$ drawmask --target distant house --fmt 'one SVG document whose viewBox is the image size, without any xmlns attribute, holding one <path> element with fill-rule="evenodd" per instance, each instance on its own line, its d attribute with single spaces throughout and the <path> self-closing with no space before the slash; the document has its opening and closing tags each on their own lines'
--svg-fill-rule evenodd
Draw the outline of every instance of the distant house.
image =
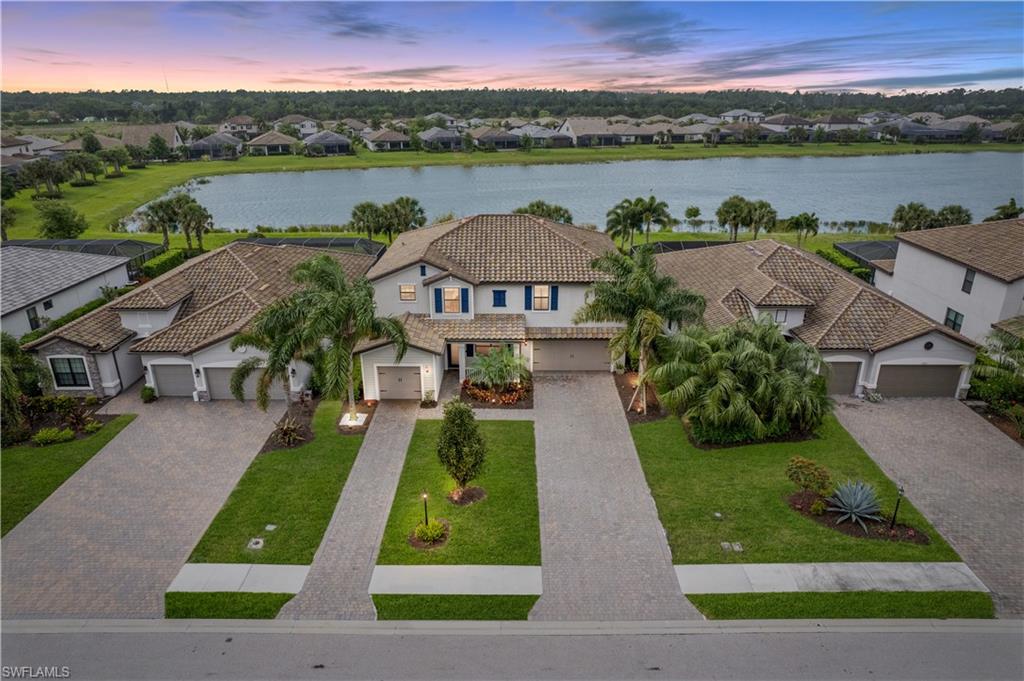
<svg viewBox="0 0 1024 681">
<path fill-rule="evenodd" d="M 372 151 L 389 151 L 406 150 L 411 148 L 411 138 L 407 135 L 399 131 L 388 129 L 375 130 L 363 134 L 363 138 L 366 143 L 368 149 Z"/>
<path fill-rule="evenodd" d="M 0 251 L 0 270 L 3 288 L 1 325 L 6 332 L 18 337 L 35 330 L 83 305 L 101 297 L 103 287 L 124 287 L 129 281 L 128 266 L 129 258 L 125 257 L 11 246 L 4 246 Z"/>
<path fill-rule="evenodd" d="M 30 143 L 29 148 L 29 152 L 34 155 L 43 156 L 51 155 L 53 148 L 61 145 L 61 141 L 40 137 L 33 135 L 19 135 L 20 138 Z"/>
<path fill-rule="evenodd" d="M 235 158 L 242 152 L 243 140 L 224 132 L 217 132 L 201 139 L 189 145 L 189 157 L 193 159 L 207 157 L 212 159 L 223 158 Z"/>
<path fill-rule="evenodd" d="M 581 147 L 619 146 L 623 143 L 621 135 L 614 131 L 607 119 L 595 117 L 575 117 L 566 119 L 558 129 L 558 131 L 567 135 L 572 139 L 575 146 Z"/>
<path fill-rule="evenodd" d="M 561 122 L 561 120 L 553 117 L 548 116 L 535 119 L 532 123 L 545 127 L 553 128 L 558 126 Z"/>
<path fill-rule="evenodd" d="M 249 139 L 260 134 L 258 125 L 256 119 L 251 116 L 245 115 L 237 115 L 226 119 L 219 127 L 219 132 L 223 132 L 242 139 Z"/>
<path fill-rule="evenodd" d="M 696 123 L 694 124 L 681 126 L 677 131 L 683 137 L 683 141 L 688 142 L 695 142 L 704 141 L 707 136 L 720 133 L 721 126 L 717 124 L 703 123 Z"/>
<path fill-rule="evenodd" d="M 269 155 L 292 154 L 292 145 L 299 143 L 299 140 L 286 134 L 271 130 L 249 141 L 246 145 L 251 155 Z"/>
<path fill-rule="evenodd" d="M 299 131 L 300 137 L 304 139 L 316 133 L 318 129 L 317 121 L 306 116 L 298 114 L 290 114 L 278 119 L 273 122 L 274 129 L 278 131 L 284 126 L 289 125 L 293 126 Z"/>
<path fill-rule="evenodd" d="M 308 152 L 312 152 L 316 146 L 318 149 L 318 153 L 324 155 L 336 155 L 352 153 L 352 147 L 351 140 L 347 137 L 331 130 L 323 130 L 312 135 L 304 139 L 303 142 Z"/>
<path fill-rule="evenodd" d="M 122 130 L 121 142 L 125 145 L 130 145 L 142 147 L 147 147 L 154 135 L 161 137 L 167 144 L 170 149 L 174 150 L 184 145 L 176 125 L 170 124 L 137 125 L 125 126 Z"/>
<path fill-rule="evenodd" d="M 53 154 L 82 151 L 82 138 L 80 137 L 58 145 L 51 147 L 47 150 Z M 99 143 L 102 149 L 107 149 L 124 146 L 125 142 L 120 139 L 103 135 L 96 134 L 94 136 Z M 143 146 L 148 145 L 148 138 L 146 142 Z"/>
<path fill-rule="evenodd" d="M 462 148 L 462 136 L 456 131 L 436 127 L 432 127 L 419 133 L 419 137 L 424 146 L 429 149 L 440 150 L 457 150 Z"/>
<path fill-rule="evenodd" d="M 485 127 L 479 127 L 468 131 L 473 139 L 476 146 L 499 149 L 498 150 L 519 148 L 520 138 L 501 128 Z"/>
<path fill-rule="evenodd" d="M 733 138 L 744 139 L 748 129 L 752 129 L 756 130 L 758 141 L 766 141 L 774 134 L 779 134 L 772 130 L 755 123 L 732 123 L 726 125 L 720 126 L 720 137 L 723 139 Z"/>
<path fill-rule="evenodd" d="M 683 116 L 673 121 L 678 124 L 683 123 L 705 123 L 714 125 L 721 124 L 722 120 L 720 117 L 710 116 L 700 113 L 691 113 Z"/>
<path fill-rule="evenodd" d="M 521 118 L 515 117 L 511 117 L 502 121 L 502 126 L 508 129 L 521 127 L 528 124 L 529 122 Z"/>
<path fill-rule="evenodd" d="M 510 129 L 509 133 L 520 138 L 529 137 L 533 140 L 536 146 L 541 146 L 551 148 L 558 148 L 571 147 L 573 144 L 572 138 L 567 134 L 543 126 L 531 124 L 527 124 L 516 128 Z"/>
<path fill-rule="evenodd" d="M 875 111 L 859 115 L 856 117 L 860 122 L 870 126 L 875 125 L 899 118 L 901 115 L 883 111 Z"/>
<path fill-rule="evenodd" d="M 833 132 L 841 130 L 858 130 L 865 127 L 865 124 L 854 117 L 832 113 L 828 115 L 814 119 L 812 122 L 815 128 L 820 128 L 828 132 Z"/>
<path fill-rule="evenodd" d="M 443 126 L 447 128 L 455 127 L 457 120 L 455 117 L 441 112 L 435 112 L 423 117 L 428 121 L 432 122 L 439 119 L 443 122 Z"/>
<path fill-rule="evenodd" d="M 800 127 L 809 128 L 813 125 L 810 120 L 790 114 L 782 113 L 765 118 L 761 123 L 761 126 L 776 132 L 785 132 L 792 128 Z"/>
<path fill-rule="evenodd" d="M 646 118 L 643 122 L 648 124 L 661 123 L 674 123 L 674 120 L 664 115 L 659 114 Z"/>
<path fill-rule="evenodd" d="M 23 138 L 5 135 L 0 138 L 0 152 L 3 156 L 26 155 L 30 155 L 31 142 Z"/>
<path fill-rule="evenodd" d="M 961 125 L 965 127 L 972 124 L 976 124 L 983 129 L 992 125 L 992 121 L 975 115 L 963 115 L 954 118 L 946 119 L 943 124 Z"/>
<path fill-rule="evenodd" d="M 344 127 L 356 134 L 360 134 L 365 131 L 372 129 L 368 124 L 358 119 L 350 118 L 343 118 L 340 122 Z"/>
<path fill-rule="evenodd" d="M 951 141 L 960 139 L 962 132 L 958 130 L 951 130 L 934 127 L 915 122 L 907 118 L 903 118 L 866 128 L 867 134 L 876 139 L 889 139 L 892 128 L 898 131 L 900 138 L 912 141 L 918 140 L 939 141 Z"/>
<path fill-rule="evenodd" d="M 934 112 L 914 112 L 907 115 L 906 117 L 912 121 L 920 122 L 926 125 L 932 125 L 946 119 L 941 114 Z"/>
<path fill-rule="evenodd" d="M 720 118 L 727 123 L 739 123 L 737 122 L 747 123 L 751 122 L 758 123 L 764 120 L 765 116 L 762 112 L 753 111 L 744 109 L 734 109 L 720 114 Z"/>
</svg>

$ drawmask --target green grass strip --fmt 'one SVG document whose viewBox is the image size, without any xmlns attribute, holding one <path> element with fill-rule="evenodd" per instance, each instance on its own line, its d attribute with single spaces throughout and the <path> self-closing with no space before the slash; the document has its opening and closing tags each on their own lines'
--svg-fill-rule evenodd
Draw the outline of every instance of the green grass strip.
<svg viewBox="0 0 1024 681">
<path fill-rule="evenodd" d="M 864 618 L 949 619 L 989 619 L 994 617 L 994 609 L 991 597 L 985 592 L 852 592 L 830 593 L 756 593 L 688 595 L 689 600 L 709 619 L 860 619 Z"/>
<path fill-rule="evenodd" d="M 540 596 L 506 595 L 372 595 L 377 611 L 379 620 L 526 620 L 530 611 Z"/>
<path fill-rule="evenodd" d="M 293 594 L 283 593 L 203 592 L 199 593 L 185 592 L 171 592 L 165 594 L 165 618 L 170 619 L 273 619 L 284 605 L 293 598 Z"/>
</svg>

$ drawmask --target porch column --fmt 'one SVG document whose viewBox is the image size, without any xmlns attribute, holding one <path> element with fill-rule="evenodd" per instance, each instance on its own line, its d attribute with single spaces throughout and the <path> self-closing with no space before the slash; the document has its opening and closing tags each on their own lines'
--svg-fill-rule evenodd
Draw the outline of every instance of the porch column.
<svg viewBox="0 0 1024 681">
<path fill-rule="evenodd" d="M 467 361 L 466 354 L 466 344 L 457 344 L 459 351 L 459 380 L 460 386 L 466 377 L 466 365 Z"/>
</svg>

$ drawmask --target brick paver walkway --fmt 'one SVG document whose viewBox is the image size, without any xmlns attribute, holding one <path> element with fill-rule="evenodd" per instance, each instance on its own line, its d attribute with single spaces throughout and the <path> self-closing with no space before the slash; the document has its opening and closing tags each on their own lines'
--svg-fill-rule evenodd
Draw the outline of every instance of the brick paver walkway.
<svg viewBox="0 0 1024 681">
<path fill-rule="evenodd" d="M 1021 520 L 1021 510 L 1024 506 L 1024 449 L 960 402 L 950 399 L 892 399 L 876 405 L 849 398 L 840 400 L 835 413 L 844 426 L 891 478 L 906 486 L 908 497 L 930 520 L 992 592 L 1000 616 L 1024 615 L 1024 524 Z"/>
<path fill-rule="evenodd" d="M 672 564 L 670 551 L 639 461 L 612 377 L 603 373 L 535 376 L 535 424 L 543 567 L 543 593 L 529 616 L 535 620 L 662 620 L 701 619 L 699 612 L 683 598 Z"/>
<path fill-rule="evenodd" d="M 376 612 L 369 594 L 369 587 L 384 530 L 416 420 L 420 413 L 419 404 L 411 401 L 380 402 L 343 490 L 329 526 L 318 550 L 302 591 L 280 611 L 279 619 L 375 619 Z"/>
<path fill-rule="evenodd" d="M 134 389 L 114 399 L 105 409 L 110 413 L 138 413 L 138 417 L 2 540 L 2 617 L 58 617 L 158 618 L 164 615 L 164 592 L 274 426 L 279 409 L 265 414 L 252 405 L 229 401 L 197 403 L 181 398 L 165 398 L 143 406 Z"/>
</svg>

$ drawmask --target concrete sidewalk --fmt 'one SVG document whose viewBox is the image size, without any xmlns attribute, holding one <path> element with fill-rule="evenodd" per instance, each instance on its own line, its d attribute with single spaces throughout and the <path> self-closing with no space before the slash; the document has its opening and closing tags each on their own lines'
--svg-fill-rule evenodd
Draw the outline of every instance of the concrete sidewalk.
<svg viewBox="0 0 1024 681">
<path fill-rule="evenodd" d="M 542 568 L 538 566 L 506 565 L 378 565 L 374 570 L 369 589 L 370 594 L 421 594 L 444 595 L 540 595 L 542 591 Z"/>
<path fill-rule="evenodd" d="M 168 592 L 235 592 L 258 593 L 298 593 L 302 588 L 310 568 L 304 565 L 238 564 L 186 563 L 167 589 Z"/>
<path fill-rule="evenodd" d="M 803 592 L 896 591 L 974 591 L 987 592 L 988 589 L 966 564 L 954 562 L 865 562 L 857 563 L 745 564 L 676 565 L 675 569 L 683 594 Z"/>
</svg>

